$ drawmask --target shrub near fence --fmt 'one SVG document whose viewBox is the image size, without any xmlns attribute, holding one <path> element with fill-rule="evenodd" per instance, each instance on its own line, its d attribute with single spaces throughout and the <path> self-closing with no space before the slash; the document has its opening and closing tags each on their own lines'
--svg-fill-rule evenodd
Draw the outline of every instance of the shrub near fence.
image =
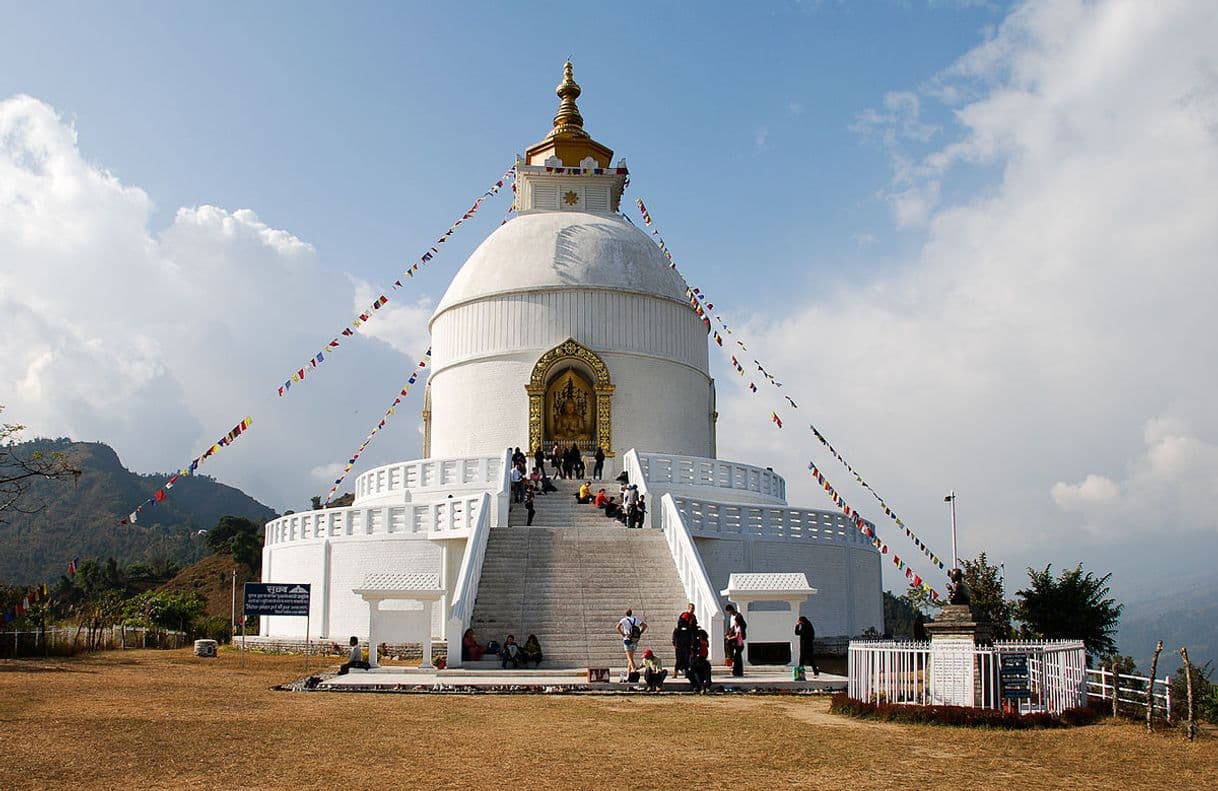
<svg viewBox="0 0 1218 791">
<path fill-rule="evenodd" d="M 139 648 L 178 649 L 189 644 L 188 634 L 180 631 L 149 629 L 127 626 L 114 626 L 100 629 L 69 627 L 50 627 L 45 630 L 24 630 L 0 632 L 0 657 L 70 656 L 90 651 L 113 650 Z"/>
</svg>

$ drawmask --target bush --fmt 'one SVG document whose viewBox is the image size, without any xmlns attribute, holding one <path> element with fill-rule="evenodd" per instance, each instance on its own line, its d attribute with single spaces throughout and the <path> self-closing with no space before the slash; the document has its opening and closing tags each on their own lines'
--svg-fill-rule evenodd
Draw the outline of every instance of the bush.
<svg viewBox="0 0 1218 791">
<path fill-rule="evenodd" d="M 215 640 L 219 643 L 226 643 L 230 641 L 232 636 L 232 626 L 227 618 L 220 616 L 207 616 L 196 621 L 193 631 L 195 639 L 210 639 Z"/>
<path fill-rule="evenodd" d="M 1015 730 L 1069 727 L 1090 724 L 1103 715 L 1102 705 L 1094 704 L 1084 708 L 1069 709 L 1058 714 L 1040 713 L 1024 715 L 988 709 L 951 706 L 921 706 L 901 704 L 879 704 L 855 700 L 843 692 L 832 696 L 830 708 L 832 713 L 859 718 L 910 724 L 930 724 Z"/>
</svg>

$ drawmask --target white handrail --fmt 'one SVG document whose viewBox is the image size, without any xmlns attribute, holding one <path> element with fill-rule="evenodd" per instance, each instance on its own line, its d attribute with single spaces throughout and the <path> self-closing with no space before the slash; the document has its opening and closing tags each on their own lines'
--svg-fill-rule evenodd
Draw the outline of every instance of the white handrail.
<svg viewBox="0 0 1218 791">
<path fill-rule="evenodd" d="M 623 468 L 627 473 L 629 482 L 638 486 L 640 496 L 646 498 L 647 506 L 644 515 L 643 528 L 651 528 L 653 524 L 653 512 L 654 508 L 651 499 L 646 476 L 638 452 L 631 448 L 623 457 Z"/>
<path fill-rule="evenodd" d="M 448 665 L 455 666 L 461 665 L 461 649 L 464 633 L 471 621 L 481 575 L 490 528 L 490 493 L 483 493 L 478 518 L 467 540 L 461 566 L 458 572 L 452 596 L 452 604 L 446 626 L 446 637 L 448 648 Z"/>
<path fill-rule="evenodd" d="M 508 448 L 500 460 L 500 473 L 496 495 L 496 504 L 495 517 L 491 524 L 496 527 L 507 525 L 510 506 L 510 493 L 511 485 L 510 478 L 512 449 Z"/>
<path fill-rule="evenodd" d="M 711 583 L 693 539 L 671 495 L 666 493 L 661 500 L 661 525 L 688 601 L 694 603 L 699 620 L 709 635 L 710 660 L 713 665 L 723 660 L 723 641 L 717 638 L 724 632 L 723 612 L 719 604 L 719 597 Z"/>
</svg>

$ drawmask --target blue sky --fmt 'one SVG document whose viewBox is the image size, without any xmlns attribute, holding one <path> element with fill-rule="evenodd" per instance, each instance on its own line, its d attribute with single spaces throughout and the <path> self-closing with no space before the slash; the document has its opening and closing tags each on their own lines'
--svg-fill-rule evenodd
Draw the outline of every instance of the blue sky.
<svg viewBox="0 0 1218 791">
<path fill-rule="evenodd" d="M 0 54 L 0 96 L 27 92 L 75 122 L 87 157 L 148 192 L 155 205 L 153 226 L 167 223 L 178 206 L 252 207 L 270 226 L 292 230 L 315 246 L 326 261 L 379 282 L 439 228 L 521 150 L 547 132 L 563 59 L 574 58 L 587 127 L 631 164 L 635 194 L 645 194 L 682 258 L 717 291 L 732 287 L 748 302 L 775 298 L 791 279 L 832 276 L 844 267 L 881 265 L 911 242 L 888 231 L 887 206 L 875 196 L 888 182 L 888 164 L 850 127 L 889 90 L 916 84 L 946 67 L 1002 17 L 993 8 L 909 4 L 774 4 L 767 13 L 739 4 L 626 4 L 571 13 L 570 4 L 360 4 L 353 8 L 291 3 L 157 5 L 14 4 Z M 773 277 L 743 283 L 733 275 L 743 261 L 759 259 L 773 267 Z M 853 237 L 843 229 L 880 240 L 864 260 Z"/>
<path fill-rule="evenodd" d="M 1152 587 L 1157 575 L 1212 582 L 1218 547 L 1218 418 L 1209 395 L 1218 384 L 1218 343 L 1212 331 L 1218 216 L 1212 185 L 1218 177 L 1218 9 L 1206 2 L 912 2 L 745 4 L 357 4 L 6 4 L 0 36 L 0 302 L 11 363 L 0 367 L 0 403 L 36 433 L 110 442 L 135 470 L 170 470 L 250 413 L 258 429 L 209 464 L 210 472 L 279 508 L 301 508 L 374 424 L 426 345 L 425 321 L 465 255 L 503 219 L 507 198 L 488 204 L 347 354 L 336 355 L 314 381 L 280 402 L 273 389 L 423 251 L 524 149 L 548 131 L 563 60 L 572 57 L 587 129 L 631 166 L 630 198 L 643 196 L 689 282 L 702 288 L 802 406 L 781 434 L 768 425 L 771 404 L 751 395 L 715 351 L 721 456 L 774 466 L 788 478 L 794 504 L 831 507 L 804 475 L 808 459 L 834 469 L 800 425 L 811 418 L 918 532 L 942 554 L 948 541 L 942 495 L 953 486 L 961 493 L 962 555 L 987 551 L 1010 569 L 1087 561 L 1126 591 Z M 419 455 L 418 393 L 362 459 L 361 468 Z M 868 516 L 870 498 L 837 469 L 835 484 Z"/>
</svg>

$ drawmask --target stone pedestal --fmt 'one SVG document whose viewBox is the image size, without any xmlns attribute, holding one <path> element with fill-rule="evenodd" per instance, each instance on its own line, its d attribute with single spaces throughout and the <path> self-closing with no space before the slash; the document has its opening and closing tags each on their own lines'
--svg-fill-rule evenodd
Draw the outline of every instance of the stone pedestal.
<svg viewBox="0 0 1218 791">
<path fill-rule="evenodd" d="M 977 666 L 974 650 L 979 632 L 989 631 L 975 620 L 968 605 L 945 605 L 935 622 L 926 624 L 926 630 L 931 638 L 931 656 L 929 686 L 932 705 L 974 706 L 977 683 Z"/>
</svg>

